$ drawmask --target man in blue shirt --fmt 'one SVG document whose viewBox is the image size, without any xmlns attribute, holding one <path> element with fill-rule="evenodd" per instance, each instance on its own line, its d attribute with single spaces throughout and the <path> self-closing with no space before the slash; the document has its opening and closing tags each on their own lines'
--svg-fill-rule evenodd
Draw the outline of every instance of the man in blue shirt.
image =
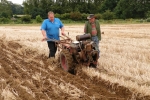
<svg viewBox="0 0 150 100">
<path fill-rule="evenodd" d="M 47 40 L 49 51 L 49 58 L 51 57 L 55 57 L 55 52 L 56 54 L 57 48 L 56 44 L 54 41 L 50 41 L 53 39 L 56 40 L 60 40 L 59 35 L 59 29 L 61 29 L 61 34 L 64 35 L 65 35 L 64 32 L 64 26 L 59 18 L 55 18 L 54 15 L 55 14 L 51 11 L 49 11 L 48 14 L 48 19 L 45 19 L 42 24 L 41 27 L 41 29 L 43 37 L 42 41 Z"/>
</svg>

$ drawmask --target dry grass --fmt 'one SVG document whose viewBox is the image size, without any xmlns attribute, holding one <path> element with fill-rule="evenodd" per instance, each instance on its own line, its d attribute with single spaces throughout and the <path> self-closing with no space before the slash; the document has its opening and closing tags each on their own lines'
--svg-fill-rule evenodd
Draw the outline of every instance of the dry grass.
<svg viewBox="0 0 150 100">
<path fill-rule="evenodd" d="M 16 100 L 16 98 L 14 94 L 13 95 L 13 91 L 12 93 L 11 90 L 8 85 L 6 88 L 2 90 L 1 96 L 3 100 Z"/>
<path fill-rule="evenodd" d="M 150 25 L 148 24 L 133 24 L 129 25 L 101 25 L 101 29 L 104 33 L 102 36 L 102 40 L 100 44 L 101 55 L 99 60 L 99 64 L 98 68 L 102 70 L 98 71 L 96 70 L 87 68 L 85 69 L 81 69 L 88 74 L 91 78 L 95 76 L 102 78 L 102 79 L 110 81 L 112 83 L 119 83 L 120 86 L 124 86 L 136 93 L 141 93 L 144 95 L 150 95 L 150 53 L 150 40 L 149 42 L 150 36 Z M 6 27 L 1 26 L 0 29 L 0 36 L 7 39 L 8 40 L 18 41 L 24 45 L 28 45 L 28 49 L 36 50 L 40 54 L 48 55 L 47 43 L 45 42 L 41 42 L 41 40 L 42 36 L 40 31 L 40 27 L 35 26 L 37 27 L 31 26 L 30 27 L 24 26 L 4 26 Z M 69 36 L 73 39 L 75 40 L 76 35 L 80 35 L 83 34 L 83 30 L 84 26 L 82 25 L 75 26 L 71 25 L 73 26 L 65 26 L 65 33 L 70 32 Z M 67 88 L 68 88 L 68 91 L 63 91 L 67 93 L 73 88 L 72 87 L 74 88 L 74 91 L 76 91 L 76 96 L 83 92 L 68 84 L 70 83 L 64 83 L 57 86 L 62 89 Z M 39 77 L 40 78 L 41 77 L 39 73 L 32 77 L 40 81 Z M 23 54 L 23 50 L 18 52 L 19 54 Z M 54 86 L 56 82 L 50 80 Z M 3 95 L 6 91 L 6 90 L 3 91 Z M 9 92 L 8 88 L 7 92 Z"/>
</svg>

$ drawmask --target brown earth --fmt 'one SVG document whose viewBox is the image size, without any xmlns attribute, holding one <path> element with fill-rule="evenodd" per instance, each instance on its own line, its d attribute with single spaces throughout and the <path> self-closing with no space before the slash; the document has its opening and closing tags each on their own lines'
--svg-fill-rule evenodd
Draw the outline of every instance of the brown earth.
<svg viewBox="0 0 150 100">
<path fill-rule="evenodd" d="M 7 87 L 9 87 L 11 92 L 15 95 L 16 99 L 17 100 L 128 100 L 132 99 L 133 93 L 129 91 L 129 89 L 122 87 L 117 84 L 112 84 L 96 77 L 92 78 L 89 78 L 82 70 L 78 69 L 77 75 L 73 75 L 64 71 L 60 68 L 58 63 L 56 59 L 55 62 L 50 61 L 48 62 L 46 57 L 43 55 L 35 55 L 38 53 L 35 51 L 33 51 L 29 49 L 23 49 L 26 47 L 14 41 L 8 41 L 0 39 L 0 65 L 1 66 L 0 71 L 0 79 L 7 80 L 5 81 L 1 81 L 0 83 L 0 87 L 1 89 Z M 140 94 L 136 99 L 138 100 L 145 99 L 147 100 L 150 99 L 149 97 L 140 97 Z M 50 65 L 52 65 L 54 69 L 47 67 Z M 23 50 L 23 53 L 19 53 L 18 50 Z M 1 95 L 0 100 L 1 100 L 5 99 Z M 99 70 L 101 69 L 97 69 L 95 70 Z"/>
</svg>

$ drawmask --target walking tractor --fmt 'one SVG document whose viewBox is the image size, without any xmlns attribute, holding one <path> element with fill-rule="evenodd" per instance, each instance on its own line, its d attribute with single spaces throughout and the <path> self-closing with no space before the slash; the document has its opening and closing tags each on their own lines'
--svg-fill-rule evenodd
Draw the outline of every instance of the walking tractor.
<svg viewBox="0 0 150 100">
<path fill-rule="evenodd" d="M 76 37 L 76 41 L 74 41 L 66 35 L 62 37 L 61 35 L 61 40 L 57 41 L 55 41 L 59 50 L 60 50 L 59 57 L 60 65 L 64 71 L 71 72 L 77 67 L 74 65 L 81 64 L 88 66 L 95 67 L 97 66 L 97 63 L 99 55 L 98 50 L 96 50 L 95 45 L 96 44 L 92 41 L 91 40 L 91 35 L 89 34 L 85 34 L 83 35 L 77 35 Z"/>
</svg>

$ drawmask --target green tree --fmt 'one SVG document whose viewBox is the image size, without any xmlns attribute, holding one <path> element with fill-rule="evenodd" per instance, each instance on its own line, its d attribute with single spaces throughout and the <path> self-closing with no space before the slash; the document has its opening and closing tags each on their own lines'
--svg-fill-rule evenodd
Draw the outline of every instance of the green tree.
<svg viewBox="0 0 150 100">
<path fill-rule="evenodd" d="M 100 10 L 101 13 L 105 12 L 107 10 L 113 11 L 117 5 L 120 0 L 105 0 L 102 4 Z"/>
<path fill-rule="evenodd" d="M 32 16 L 32 18 L 34 18 L 38 15 L 39 15 L 43 18 L 46 18 L 47 16 L 47 12 L 50 11 L 48 10 L 52 8 L 52 4 L 53 4 L 52 0 L 26 0 L 23 2 L 24 8 L 25 15 L 26 14 L 28 14 Z"/>
<path fill-rule="evenodd" d="M 114 18 L 114 13 L 109 10 L 106 10 L 105 14 L 104 12 L 102 16 L 104 18 L 102 19 L 109 20 L 110 20 Z"/>
<path fill-rule="evenodd" d="M 129 5 L 129 0 L 120 0 L 117 5 L 115 9 L 114 10 L 117 17 L 117 18 L 121 18 L 125 19 L 129 13 L 127 12 L 128 10 L 127 9 L 129 8 L 127 8 Z M 125 4 L 125 2 L 126 2 L 126 3 Z"/>
<path fill-rule="evenodd" d="M 46 14 L 43 10 L 43 9 L 35 7 L 30 11 L 30 14 L 34 20 L 38 14 L 39 15 L 42 17 L 45 17 L 46 15 Z"/>
<path fill-rule="evenodd" d="M 150 18 L 150 12 L 149 10 L 146 14 L 146 17 L 149 18 Z"/>
<path fill-rule="evenodd" d="M 3 18 L 1 17 L 6 17 L 7 18 L 12 17 L 13 14 L 12 13 L 11 7 L 8 1 L 6 0 L 1 0 L 0 5 L 0 17 Z"/>
<path fill-rule="evenodd" d="M 41 23 L 43 20 L 40 15 L 37 15 L 36 17 L 36 21 L 37 23 Z"/>
<path fill-rule="evenodd" d="M 5 24 L 9 23 L 10 19 L 3 17 L 4 18 L 0 18 L 0 23 Z"/>
<path fill-rule="evenodd" d="M 81 20 L 82 16 L 80 12 L 72 12 L 71 11 L 70 16 L 71 19 L 76 21 Z"/>
<path fill-rule="evenodd" d="M 116 16 L 119 18 L 125 18 L 123 19 L 128 18 L 142 18 L 146 17 L 146 14 L 150 8 L 150 4 L 149 0 L 120 0 L 117 5 L 114 12 L 115 12 Z"/>
<path fill-rule="evenodd" d="M 26 15 L 26 16 L 21 17 L 21 21 L 24 23 L 30 23 L 31 21 L 31 16 L 30 15 Z"/>
<path fill-rule="evenodd" d="M 61 15 L 66 13 L 77 12 L 88 14 L 91 13 L 96 14 L 100 13 L 101 14 L 105 12 L 106 10 L 110 10 L 110 12 L 114 12 L 118 19 L 119 18 L 142 18 L 146 17 L 147 13 L 148 12 L 150 8 L 150 4 L 149 0 L 24 0 L 23 5 L 25 14 L 29 14 L 34 18 L 38 15 L 39 15 L 43 18 L 47 18 L 47 12 L 51 10 L 51 11 L 55 11 L 53 12 Z"/>
<path fill-rule="evenodd" d="M 24 7 L 20 5 L 11 3 L 10 2 L 11 8 L 13 15 L 16 14 L 20 14 L 20 15 L 24 14 Z"/>
</svg>

